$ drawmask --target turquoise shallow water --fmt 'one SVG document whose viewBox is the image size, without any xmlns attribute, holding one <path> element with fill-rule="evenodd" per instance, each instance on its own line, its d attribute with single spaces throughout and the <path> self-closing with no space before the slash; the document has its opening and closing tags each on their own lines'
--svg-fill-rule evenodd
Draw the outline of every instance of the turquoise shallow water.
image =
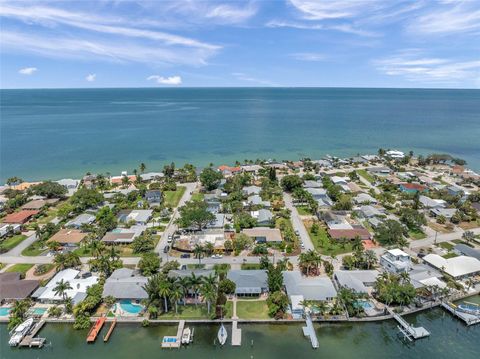
<svg viewBox="0 0 480 359">
<path fill-rule="evenodd" d="M 160 350 L 161 341 L 164 335 L 175 335 L 177 327 L 164 325 L 146 328 L 135 325 L 118 325 L 108 343 L 104 343 L 102 339 L 109 326 L 104 327 L 97 343 L 87 346 L 85 339 L 88 331 L 76 331 L 66 324 L 49 324 L 39 333 L 52 342 L 52 346 L 37 350 L 10 348 L 6 345 L 8 338 L 5 324 L 0 326 L 0 358 L 5 359 L 24 359 L 28 358 L 49 359 L 76 359 L 93 358 L 114 359 L 147 358 L 193 358 L 197 359 L 218 358 L 257 358 L 268 359 L 291 358 L 356 358 L 363 359 L 398 358 L 447 359 L 451 358 L 472 359 L 477 358 L 480 350 L 480 326 L 467 327 L 439 308 L 422 314 L 406 316 L 407 320 L 414 325 L 423 326 L 431 332 L 431 336 L 413 343 L 402 341 L 397 334 L 396 322 L 388 321 L 372 323 L 338 324 L 325 324 L 315 325 L 320 345 L 319 349 L 313 351 L 308 340 L 303 337 L 301 325 L 239 325 L 242 329 L 242 347 L 234 347 L 226 344 L 223 348 L 213 345 L 219 326 L 196 325 L 194 342 L 190 347 L 177 350 Z M 230 335 L 232 326 L 228 325 L 227 329 Z"/>
<path fill-rule="evenodd" d="M 150 170 L 161 169 L 166 162 L 174 161 L 178 163 L 192 162 L 197 165 L 217 164 L 238 160 L 262 158 L 295 159 L 302 156 L 319 157 L 326 154 L 346 156 L 362 152 L 376 152 L 378 147 L 395 148 L 420 152 L 447 152 L 466 159 L 474 169 L 480 169 L 480 90 L 376 89 L 320 88 L 298 89 L 282 88 L 266 89 L 256 88 L 150 89 L 76 89 L 42 90 L 1 90 L 0 151 L 0 181 L 15 175 L 27 179 L 56 179 L 64 177 L 78 177 L 86 172 L 131 170 L 143 161 Z"/>
</svg>

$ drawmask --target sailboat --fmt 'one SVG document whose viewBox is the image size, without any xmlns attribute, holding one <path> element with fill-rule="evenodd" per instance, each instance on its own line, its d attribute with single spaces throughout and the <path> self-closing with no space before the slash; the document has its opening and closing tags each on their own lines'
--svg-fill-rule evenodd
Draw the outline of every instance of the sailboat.
<svg viewBox="0 0 480 359">
<path fill-rule="evenodd" d="M 31 328 L 34 322 L 33 318 L 29 318 L 20 324 L 13 330 L 10 333 L 11 336 L 9 341 L 9 345 L 12 346 L 17 346 L 29 331 Z"/>
<path fill-rule="evenodd" d="M 222 344 L 222 347 L 225 343 L 227 339 L 228 335 L 227 331 L 223 324 L 224 323 L 222 323 L 217 335 L 218 340 L 221 346 Z"/>
</svg>

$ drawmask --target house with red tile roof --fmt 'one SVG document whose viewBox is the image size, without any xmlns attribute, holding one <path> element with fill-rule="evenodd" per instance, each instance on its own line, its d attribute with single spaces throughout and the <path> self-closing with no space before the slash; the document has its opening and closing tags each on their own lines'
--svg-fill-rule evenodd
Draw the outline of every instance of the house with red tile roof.
<svg viewBox="0 0 480 359">
<path fill-rule="evenodd" d="M 242 170 L 241 167 L 231 167 L 227 165 L 222 165 L 218 167 L 218 171 L 222 173 L 224 175 L 232 175 L 237 173 L 241 171 Z"/>
<path fill-rule="evenodd" d="M 3 220 L 3 223 L 18 224 L 23 224 L 27 222 L 35 215 L 39 213 L 39 211 L 37 210 L 20 210 L 22 211 L 12 213 L 7 215 Z"/>
<path fill-rule="evenodd" d="M 353 240 L 358 237 L 362 240 L 368 240 L 372 239 L 370 232 L 366 229 L 362 227 L 361 228 L 343 229 L 328 229 L 328 233 L 332 239 L 338 239 L 336 240 L 343 239 Z"/>
<path fill-rule="evenodd" d="M 401 183 L 400 182 L 399 187 L 402 192 L 410 193 L 423 192 L 427 191 L 427 187 L 423 185 L 416 183 Z"/>
</svg>

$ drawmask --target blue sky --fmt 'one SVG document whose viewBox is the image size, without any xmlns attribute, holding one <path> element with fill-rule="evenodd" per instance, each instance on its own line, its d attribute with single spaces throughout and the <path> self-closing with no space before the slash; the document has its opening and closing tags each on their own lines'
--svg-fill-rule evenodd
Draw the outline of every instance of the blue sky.
<svg viewBox="0 0 480 359">
<path fill-rule="evenodd" d="M 209 1 L 179 0 L 175 1 L 0 1 L 1 29 L 1 88 L 109 87 L 268 86 L 424 87 L 458 88 L 480 88 L 480 0 L 459 1 L 335 0 Z"/>
</svg>

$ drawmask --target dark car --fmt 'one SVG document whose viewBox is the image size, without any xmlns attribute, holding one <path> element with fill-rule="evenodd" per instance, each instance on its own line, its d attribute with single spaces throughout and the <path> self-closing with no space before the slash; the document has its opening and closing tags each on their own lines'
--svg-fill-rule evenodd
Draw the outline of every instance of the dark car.
<svg viewBox="0 0 480 359">
<path fill-rule="evenodd" d="M 164 247 L 164 253 L 168 253 L 168 252 L 170 248 L 168 245 Z"/>
<path fill-rule="evenodd" d="M 192 256 L 189 254 L 183 254 L 179 257 L 182 258 L 189 258 Z"/>
</svg>

